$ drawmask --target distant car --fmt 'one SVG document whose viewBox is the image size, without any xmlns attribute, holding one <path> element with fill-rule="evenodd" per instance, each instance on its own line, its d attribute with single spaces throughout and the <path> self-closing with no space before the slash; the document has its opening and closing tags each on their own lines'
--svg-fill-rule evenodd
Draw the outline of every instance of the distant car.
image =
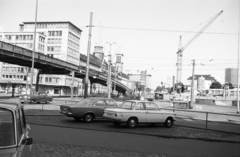
<svg viewBox="0 0 240 157">
<path fill-rule="evenodd" d="M 10 103 L 4 102 L 0 102 L 0 156 L 3 157 L 29 157 L 30 155 L 31 147 L 30 147 L 33 142 L 33 139 L 28 137 L 30 130 L 30 125 L 26 124 L 24 112 L 23 107 L 21 104 Z"/>
<path fill-rule="evenodd" d="M 154 95 L 153 94 L 149 94 L 148 96 L 147 94 L 147 100 L 149 101 L 153 101 L 154 99 Z"/>
<path fill-rule="evenodd" d="M 52 97 L 47 95 L 45 92 L 33 92 L 33 94 L 32 95 L 28 94 L 24 94 L 19 96 L 19 98 L 22 104 L 23 103 L 27 102 L 32 103 L 42 103 L 40 102 L 48 103 L 52 101 Z"/>
<path fill-rule="evenodd" d="M 132 100 L 131 100 L 123 102 L 120 106 L 120 108 L 112 109 L 105 109 L 103 117 L 109 119 L 113 121 L 114 125 L 119 125 L 122 123 L 127 123 L 127 124 L 130 128 L 134 128 L 139 123 L 146 123 L 155 124 L 162 123 L 167 127 L 169 128 L 173 126 L 175 120 L 175 116 L 173 112 L 170 112 L 164 111 L 157 106 L 154 102 L 137 100 L 139 101 Z"/>
<path fill-rule="evenodd" d="M 103 118 L 104 109 L 109 108 L 118 108 L 118 106 L 115 100 L 107 98 L 99 97 L 90 97 L 77 102 L 70 104 L 64 105 L 60 105 L 60 113 L 61 113 L 69 117 L 73 117 L 74 119 L 78 121 L 82 119 L 83 119 L 84 122 L 91 122 L 96 118 Z"/>
</svg>

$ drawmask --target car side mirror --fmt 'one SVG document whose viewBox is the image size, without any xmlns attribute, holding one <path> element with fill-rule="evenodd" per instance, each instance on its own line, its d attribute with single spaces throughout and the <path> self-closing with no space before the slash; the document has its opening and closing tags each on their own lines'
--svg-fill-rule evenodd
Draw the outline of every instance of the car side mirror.
<svg viewBox="0 0 240 157">
<path fill-rule="evenodd" d="M 22 140 L 22 144 L 29 145 L 31 145 L 33 142 L 33 138 L 27 138 Z"/>
</svg>

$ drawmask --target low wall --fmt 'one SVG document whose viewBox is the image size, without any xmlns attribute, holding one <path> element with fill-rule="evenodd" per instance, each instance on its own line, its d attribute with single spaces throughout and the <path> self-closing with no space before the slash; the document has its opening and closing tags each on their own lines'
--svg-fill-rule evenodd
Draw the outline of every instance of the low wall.
<svg viewBox="0 0 240 157">
<path fill-rule="evenodd" d="M 196 98 L 195 101 L 196 104 L 202 104 L 213 105 L 228 106 L 237 106 L 237 101 L 233 100 L 220 100 L 206 99 L 200 99 Z"/>
</svg>

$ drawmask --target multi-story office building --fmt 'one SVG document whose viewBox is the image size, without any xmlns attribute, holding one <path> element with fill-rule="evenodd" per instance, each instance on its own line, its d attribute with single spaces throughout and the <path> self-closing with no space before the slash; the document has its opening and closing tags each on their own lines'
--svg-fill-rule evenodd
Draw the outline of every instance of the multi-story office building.
<svg viewBox="0 0 240 157">
<path fill-rule="evenodd" d="M 128 74 L 129 78 L 129 80 L 135 83 L 142 84 L 140 85 L 145 85 L 146 83 L 146 88 L 150 88 L 151 90 L 151 75 L 149 74 L 147 74 L 143 72 L 140 74 Z"/>
<path fill-rule="evenodd" d="M 238 69 L 236 68 L 226 68 L 225 71 L 225 83 L 230 83 L 234 86 L 237 87 L 237 81 L 238 73 Z"/>
<path fill-rule="evenodd" d="M 56 58 L 72 63 L 76 65 L 80 65 L 80 44 L 81 30 L 70 22 L 37 22 L 36 28 L 37 28 L 35 48 L 35 52 L 43 53 L 52 57 Z M 0 40 L 19 46 L 33 50 L 34 39 L 34 32 L 35 22 L 23 22 L 23 24 L 20 24 L 20 32 L 6 32 L 0 33 Z M 47 90 L 51 94 L 59 94 L 64 95 L 70 93 L 70 89 L 69 87 L 72 83 L 72 79 L 70 76 L 56 75 L 41 75 L 39 82 L 40 86 L 39 90 L 45 91 Z M 7 88 L 7 85 L 13 83 L 23 86 L 30 80 L 29 76 L 26 76 L 27 72 L 28 71 L 26 67 L 21 67 L 16 65 L 12 65 L 4 63 L 1 63 L 0 70 L 1 74 L 0 78 L 1 88 Z M 74 78 L 74 87 L 82 87 L 81 79 Z M 35 70 L 34 77 L 34 85 L 36 81 L 36 74 L 37 70 Z M 75 94 L 79 91 L 75 90 Z"/>
<path fill-rule="evenodd" d="M 23 84 L 27 85 L 30 81 L 30 77 L 26 75 L 30 72 L 28 67 L 24 67 L 12 64 L 4 63 L 0 62 L 0 88 L 7 90 L 9 92 L 11 92 L 11 84 L 16 84 L 18 91 L 19 89 L 18 87 L 22 85 Z M 25 48 L 32 50 L 33 48 L 34 33 L 32 32 L 0 32 L 0 40 L 6 42 Z M 44 53 L 46 36 L 40 33 L 36 33 L 36 42 L 35 49 L 36 47 L 36 52 L 43 53 Z"/>
</svg>

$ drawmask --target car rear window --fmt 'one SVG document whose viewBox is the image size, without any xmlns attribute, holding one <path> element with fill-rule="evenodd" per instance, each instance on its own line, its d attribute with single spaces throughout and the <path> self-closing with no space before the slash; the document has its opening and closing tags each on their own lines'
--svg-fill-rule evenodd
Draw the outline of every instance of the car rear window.
<svg viewBox="0 0 240 157">
<path fill-rule="evenodd" d="M 4 147 L 11 146 L 15 144 L 15 140 L 14 135 L 15 135 L 14 130 L 14 126 L 13 113 L 9 110 L 1 108 L 0 109 L 0 147 Z"/>
<path fill-rule="evenodd" d="M 123 102 L 120 107 L 120 108 L 127 109 L 132 109 L 135 105 L 137 103 L 133 102 L 127 101 L 125 102 Z"/>
<path fill-rule="evenodd" d="M 83 99 L 75 103 L 75 105 L 85 105 L 83 106 L 88 105 L 90 104 L 90 103 L 94 101 L 94 100 L 90 98 L 85 98 L 87 99 Z"/>
</svg>

